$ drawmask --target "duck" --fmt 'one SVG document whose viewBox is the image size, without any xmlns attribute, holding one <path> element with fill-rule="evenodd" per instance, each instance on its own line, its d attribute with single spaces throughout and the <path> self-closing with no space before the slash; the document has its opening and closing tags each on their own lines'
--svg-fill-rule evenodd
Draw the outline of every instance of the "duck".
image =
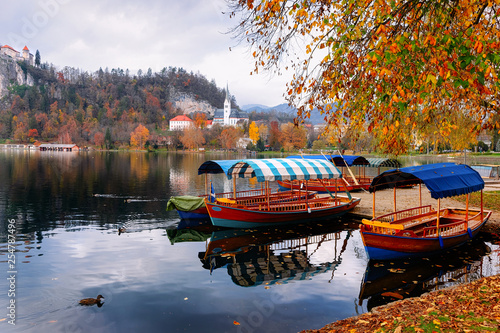
<svg viewBox="0 0 500 333">
<path fill-rule="evenodd" d="M 86 298 L 79 301 L 79 304 L 89 306 L 96 305 L 99 307 L 103 306 L 102 305 L 101 299 L 105 298 L 103 296 L 99 294 L 97 297 L 98 298 Z"/>
</svg>

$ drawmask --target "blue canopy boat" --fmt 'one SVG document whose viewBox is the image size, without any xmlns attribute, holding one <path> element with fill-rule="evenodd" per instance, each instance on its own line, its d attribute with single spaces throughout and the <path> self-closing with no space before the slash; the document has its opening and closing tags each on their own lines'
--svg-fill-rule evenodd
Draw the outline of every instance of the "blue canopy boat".
<svg viewBox="0 0 500 333">
<path fill-rule="evenodd" d="M 402 168 L 387 171 L 374 178 L 369 188 L 374 196 L 373 216 L 371 220 L 363 219 L 360 231 L 366 251 L 370 259 L 385 260 L 397 258 L 430 255 L 446 249 L 454 247 L 464 243 L 476 236 L 481 228 L 491 216 L 491 212 L 483 209 L 483 194 L 484 182 L 478 173 L 469 166 L 450 163 L 440 163 Z M 383 189 L 394 188 L 411 185 L 419 185 L 420 189 L 423 183 L 430 192 L 431 197 L 438 200 L 437 211 L 430 205 L 423 206 L 420 192 L 420 205 L 415 207 L 380 216 L 375 217 L 375 192 Z M 466 195 L 466 208 L 440 208 L 440 199 L 460 195 Z M 481 208 L 472 210 L 469 205 L 469 194 L 481 190 Z"/>
<path fill-rule="evenodd" d="M 326 160 L 331 162 L 341 171 L 342 175 L 341 181 L 337 181 L 337 179 L 325 180 L 321 183 L 315 180 L 308 181 L 308 185 L 311 190 L 321 192 L 348 192 L 368 189 L 372 180 L 364 175 L 364 167 L 370 165 L 367 159 L 361 156 L 353 155 L 293 155 L 286 158 L 316 160 Z M 277 181 L 281 188 L 289 189 L 296 187 L 297 183 L 292 181 L 284 180 L 282 181 Z M 357 168 L 355 176 L 351 169 L 352 167 Z"/>
<path fill-rule="evenodd" d="M 304 182 L 305 187 L 297 186 L 297 190 L 299 194 L 303 192 L 302 188 L 308 191 L 308 180 L 317 179 L 321 182 L 326 179 L 341 178 L 342 174 L 331 162 L 324 160 L 287 159 L 248 159 L 235 163 L 229 170 L 229 178 L 251 178 L 256 177 L 258 182 L 266 182 L 265 186 L 267 199 L 263 202 L 256 205 L 247 205 L 242 202 L 229 202 L 225 200 L 216 200 L 216 202 L 210 202 L 205 198 L 205 202 L 213 225 L 223 227 L 242 228 L 271 225 L 277 225 L 310 220 L 320 218 L 327 218 L 342 214 L 352 209 L 359 203 L 360 199 L 347 196 L 334 196 L 330 193 L 330 197 L 314 197 L 306 196 L 284 202 L 277 202 L 269 199 L 269 181 L 297 180 Z"/>
</svg>

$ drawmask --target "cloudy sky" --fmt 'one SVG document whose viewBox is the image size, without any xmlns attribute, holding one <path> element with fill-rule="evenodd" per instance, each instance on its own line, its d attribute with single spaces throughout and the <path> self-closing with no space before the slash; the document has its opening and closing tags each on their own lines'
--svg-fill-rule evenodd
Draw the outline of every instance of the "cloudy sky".
<svg viewBox="0 0 500 333">
<path fill-rule="evenodd" d="M 274 106 L 285 102 L 283 97 L 287 76 L 250 75 L 254 64 L 246 45 L 239 46 L 226 32 L 238 22 L 221 12 L 227 11 L 225 0 L 149 0 L 140 2 L 136 0 L 16 0 L 12 1 L 2 1 L 0 15 L 0 44 L 7 44 L 20 52 L 26 44 L 33 54 L 39 49 L 42 62 L 50 62 L 58 68 L 69 66 L 92 72 L 105 67 L 128 69 L 133 73 L 140 69 L 146 72 L 150 67 L 155 73 L 166 67 L 181 67 L 188 71 L 202 74 L 209 80 L 214 79 L 219 87 L 228 86 L 240 106 L 251 104 Z"/>
</svg>

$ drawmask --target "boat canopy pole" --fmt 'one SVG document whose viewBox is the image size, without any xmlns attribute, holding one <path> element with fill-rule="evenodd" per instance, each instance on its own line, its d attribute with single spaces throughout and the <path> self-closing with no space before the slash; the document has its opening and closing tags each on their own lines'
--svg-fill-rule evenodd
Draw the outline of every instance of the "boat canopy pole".
<svg viewBox="0 0 500 333">
<path fill-rule="evenodd" d="M 205 173 L 205 193 L 208 197 L 208 173 Z"/>
<path fill-rule="evenodd" d="M 394 212 L 396 212 L 397 211 L 396 206 L 397 208 L 396 201 L 396 185 L 393 189 L 393 193 L 394 205 Z"/>
<path fill-rule="evenodd" d="M 436 229 L 438 238 L 440 235 L 439 229 L 440 215 L 440 199 L 438 199 L 438 203 L 437 216 Z"/>
<path fill-rule="evenodd" d="M 421 182 L 419 182 L 419 207 L 422 207 L 422 195 Z M 419 211 L 420 214 L 422 214 L 422 208 L 420 208 Z"/>
<path fill-rule="evenodd" d="M 359 182 L 358 181 L 349 167 L 347 163 L 343 157 L 343 156 L 340 151 L 341 150 L 338 150 L 339 154 L 342 158 L 343 159 L 348 171 L 349 171 L 350 174 L 352 178 L 353 178 L 356 185 L 359 185 Z"/>
<path fill-rule="evenodd" d="M 467 192 L 466 199 L 466 219 L 465 217 L 467 224 L 468 227 L 468 223 L 469 207 L 469 198 L 470 194 L 468 193 Z"/>
<path fill-rule="evenodd" d="M 270 202 L 269 193 L 269 181 L 266 180 L 265 182 L 266 188 L 266 193 L 268 210 L 270 210 L 270 204 L 269 200 Z"/>
<path fill-rule="evenodd" d="M 483 216 L 483 189 L 481 189 L 481 219 L 482 221 L 484 217 Z"/>
<path fill-rule="evenodd" d="M 236 177 L 233 177 L 233 191 L 234 199 L 236 199 Z"/>
<path fill-rule="evenodd" d="M 422 196 L 421 181 L 419 184 L 419 206 L 422 206 Z"/>
<path fill-rule="evenodd" d="M 373 191 L 373 197 L 372 212 L 372 218 L 375 219 L 375 191 Z"/>
</svg>

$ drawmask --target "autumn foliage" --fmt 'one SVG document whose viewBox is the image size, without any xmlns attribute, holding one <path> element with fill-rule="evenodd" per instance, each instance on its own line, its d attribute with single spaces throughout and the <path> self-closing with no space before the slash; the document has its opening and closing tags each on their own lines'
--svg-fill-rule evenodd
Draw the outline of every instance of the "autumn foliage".
<svg viewBox="0 0 500 333">
<path fill-rule="evenodd" d="M 142 149 L 144 146 L 149 137 L 149 131 L 146 127 L 141 124 L 140 125 L 136 127 L 134 131 L 130 134 L 130 143 L 131 147 L 136 148 Z"/>
<path fill-rule="evenodd" d="M 367 131 L 374 134 L 382 151 L 395 154 L 404 153 L 421 133 L 430 133 L 430 126 L 441 141 L 449 141 L 450 134 L 457 131 L 473 139 L 481 130 L 500 128 L 498 121 L 500 84 L 498 78 L 500 67 L 500 0 L 424 0 L 420 1 L 392 0 L 279 1 L 275 0 L 241 1 L 232 0 L 231 15 L 238 20 L 234 32 L 252 46 L 256 73 L 261 69 L 278 72 L 290 67 L 296 72 L 287 89 L 288 101 L 298 108 L 298 118 L 307 118 L 313 108 L 318 108 L 325 116 L 328 127 L 346 125 L 354 135 Z"/>
</svg>

